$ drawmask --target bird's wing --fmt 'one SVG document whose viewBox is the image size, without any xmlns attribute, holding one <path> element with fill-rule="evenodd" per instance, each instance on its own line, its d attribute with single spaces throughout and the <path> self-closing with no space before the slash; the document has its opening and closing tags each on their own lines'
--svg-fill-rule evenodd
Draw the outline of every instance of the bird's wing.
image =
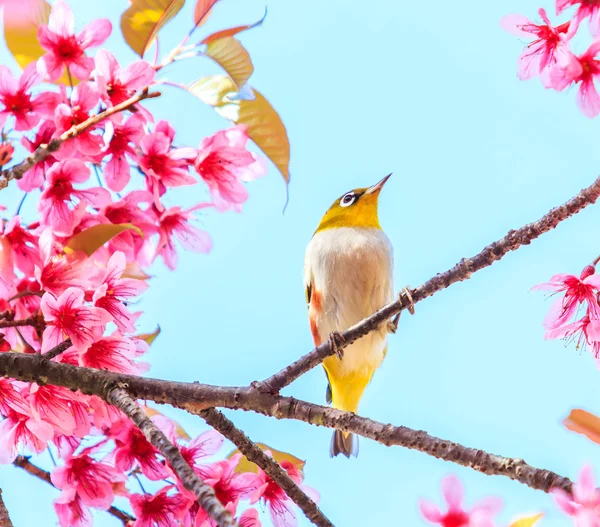
<svg viewBox="0 0 600 527">
<path fill-rule="evenodd" d="M 307 306 L 310 306 L 314 284 L 314 280 L 308 252 L 305 257 L 304 268 L 304 281 L 305 295 Z"/>
</svg>

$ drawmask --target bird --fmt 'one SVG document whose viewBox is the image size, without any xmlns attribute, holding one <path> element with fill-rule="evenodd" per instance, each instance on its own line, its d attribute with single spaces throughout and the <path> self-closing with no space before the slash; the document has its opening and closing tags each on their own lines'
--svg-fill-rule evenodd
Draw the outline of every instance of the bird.
<svg viewBox="0 0 600 527">
<path fill-rule="evenodd" d="M 306 249 L 304 265 L 304 282 L 310 329 L 316 347 L 328 339 L 336 352 L 322 361 L 327 378 L 326 401 L 336 409 L 356 413 L 365 389 L 386 356 L 388 332 L 395 333 L 398 323 L 398 316 L 338 352 L 337 347 L 343 339 L 340 332 L 359 322 L 393 300 L 393 246 L 379 224 L 378 205 L 380 192 L 392 174 L 389 174 L 376 184 L 366 188 L 358 188 L 345 193 L 333 203 L 322 218 Z M 358 438 L 351 433 L 335 430 L 330 445 L 330 457 L 342 454 L 348 458 L 358 456 Z"/>
</svg>

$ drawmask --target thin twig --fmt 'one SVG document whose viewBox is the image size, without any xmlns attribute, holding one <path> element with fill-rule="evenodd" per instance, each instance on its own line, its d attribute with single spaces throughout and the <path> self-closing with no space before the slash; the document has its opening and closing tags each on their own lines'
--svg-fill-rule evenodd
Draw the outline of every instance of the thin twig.
<svg viewBox="0 0 600 527">
<path fill-rule="evenodd" d="M 157 97 L 162 94 L 159 92 L 148 92 L 147 88 L 125 101 L 89 118 L 81 123 L 73 126 L 68 130 L 63 133 L 60 137 L 40 146 L 20 163 L 4 171 L 0 172 L 0 190 L 6 187 L 11 179 L 19 179 L 29 170 L 38 163 L 44 160 L 51 154 L 57 151 L 64 142 L 77 136 L 114 114 L 128 109 L 143 100 Z"/>
<path fill-rule="evenodd" d="M 202 384 L 177 382 L 121 374 L 49 361 L 42 356 L 9 352 L 0 354 L 0 375 L 29 382 L 62 386 L 89 394 L 104 395 L 107 387 L 124 382 L 131 397 L 168 404 L 201 416 L 201 411 L 214 407 L 252 411 L 280 419 L 294 419 L 317 425 L 351 432 L 387 445 L 396 445 L 421 451 L 435 457 L 460 464 L 490 475 L 502 475 L 518 481 L 533 488 L 547 492 L 554 486 L 570 492 L 571 481 L 549 471 L 531 466 L 521 460 L 494 455 L 431 436 L 425 432 L 386 424 L 335 409 L 269 393 L 258 391 L 251 387 L 225 387 Z"/>
<path fill-rule="evenodd" d="M 53 348 L 52 348 L 45 353 L 44 356 L 46 359 L 50 359 L 54 358 L 62 353 L 71 347 L 72 343 L 70 339 L 67 339 Z"/>
<path fill-rule="evenodd" d="M 221 527 L 238 527 L 232 515 L 218 500 L 212 487 L 201 480 L 189 465 L 175 445 L 170 442 L 166 436 L 145 414 L 122 385 L 110 387 L 104 395 L 107 402 L 124 412 L 140 430 L 151 444 L 160 451 L 179 478 L 185 488 L 195 495 L 200 505 L 209 516 Z"/>
<path fill-rule="evenodd" d="M 470 258 L 463 258 L 452 268 L 435 276 L 417 288 L 410 291 L 414 304 L 455 283 L 469 279 L 474 273 L 491 265 L 509 252 L 529 244 L 544 233 L 553 229 L 562 221 L 580 211 L 597 200 L 600 195 L 600 176 L 588 187 L 562 205 L 551 210 L 539 219 L 516 230 L 510 230 L 507 235 L 485 247 L 481 252 Z M 300 376 L 313 368 L 335 352 L 331 347 L 330 341 L 326 340 L 312 351 L 277 373 L 262 381 L 253 383 L 253 386 L 262 391 L 277 393 Z M 399 297 L 370 316 L 343 332 L 341 342 L 337 343 L 337 349 L 341 350 L 378 327 L 387 320 L 410 306 L 404 297 Z"/>
<path fill-rule="evenodd" d="M 13 462 L 14 466 L 21 468 L 30 474 L 44 481 L 53 486 L 51 479 L 50 473 L 30 462 L 27 457 L 19 455 Z M 115 507 L 111 507 L 107 511 L 108 513 L 122 521 L 125 526 L 129 522 L 135 521 L 135 517 Z"/>
<path fill-rule="evenodd" d="M 281 487 L 303 512 L 312 523 L 320 527 L 333 527 L 333 525 L 309 496 L 305 494 L 299 486 L 292 480 L 288 474 L 273 458 L 268 456 L 224 415 L 218 410 L 211 408 L 200 412 L 200 416 L 211 426 L 236 445 L 242 454 L 250 461 L 257 465 Z"/>
<path fill-rule="evenodd" d="M 13 523 L 11 522 L 9 514 L 2 497 L 2 491 L 0 488 L 0 527 L 13 527 Z"/>
<path fill-rule="evenodd" d="M 34 326 L 38 325 L 40 320 L 38 316 L 32 316 L 25 319 L 13 320 L 0 320 L 0 328 L 18 327 L 29 326 Z"/>
</svg>

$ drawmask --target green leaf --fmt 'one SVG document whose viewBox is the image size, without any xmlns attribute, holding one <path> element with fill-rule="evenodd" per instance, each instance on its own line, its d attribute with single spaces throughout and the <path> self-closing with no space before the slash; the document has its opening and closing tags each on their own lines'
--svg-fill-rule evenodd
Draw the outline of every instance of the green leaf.
<svg viewBox="0 0 600 527">
<path fill-rule="evenodd" d="M 135 230 L 141 236 L 143 236 L 142 231 L 135 225 L 128 223 L 122 224 L 98 224 L 84 230 L 70 238 L 64 248 L 64 253 L 71 253 L 77 251 L 83 251 L 87 256 L 91 256 L 96 250 L 116 236 L 121 233 L 128 230 Z"/>
<path fill-rule="evenodd" d="M 144 54 L 151 45 L 161 28 L 168 22 L 180 11 L 184 4 L 184 0 L 130 0 L 131 4 L 129 8 L 122 14 L 121 21 L 121 29 L 124 37 L 128 45 L 142 58 Z"/>
<path fill-rule="evenodd" d="M 263 95 L 252 88 L 255 98 L 251 100 L 244 100 L 236 99 L 238 92 L 234 82 L 228 75 L 214 75 L 199 79 L 190 88 L 191 92 L 207 104 L 213 107 L 222 116 L 237 124 L 245 124 L 248 128 L 248 135 L 274 164 L 283 176 L 286 182 L 289 183 L 289 171 L 290 149 L 286 128 L 278 114 Z"/>
</svg>

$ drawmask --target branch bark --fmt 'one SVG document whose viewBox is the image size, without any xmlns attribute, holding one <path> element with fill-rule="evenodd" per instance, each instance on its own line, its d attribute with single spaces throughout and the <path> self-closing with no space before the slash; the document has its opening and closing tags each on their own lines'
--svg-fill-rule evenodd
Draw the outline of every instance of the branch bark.
<svg viewBox="0 0 600 527">
<path fill-rule="evenodd" d="M 53 139 L 49 144 L 41 145 L 20 163 L 6 170 L 0 172 L 0 190 L 6 187 L 11 179 L 19 179 L 29 170 L 38 163 L 44 160 L 51 154 L 57 151 L 64 142 L 77 136 L 93 126 L 114 114 L 129 109 L 142 100 L 153 98 L 160 96 L 161 92 L 148 92 L 147 88 L 125 101 L 89 118 L 78 125 L 74 125 L 57 139 Z"/>
<path fill-rule="evenodd" d="M 51 479 L 50 473 L 30 462 L 28 458 L 24 456 L 18 455 L 13 462 L 13 465 L 22 469 L 34 476 L 44 481 L 53 486 Z M 107 511 L 108 513 L 122 521 L 124 525 L 131 521 L 135 521 L 136 518 L 118 508 L 111 506 Z"/>
<path fill-rule="evenodd" d="M 410 291 L 414 304 L 455 283 L 469 279 L 474 273 L 491 265 L 502 258 L 508 253 L 530 243 L 544 233 L 554 229 L 560 222 L 577 213 L 589 205 L 595 203 L 600 195 L 600 176 L 588 187 L 582 190 L 575 196 L 562 205 L 552 209 L 538 220 L 515 230 L 511 230 L 502 238 L 488 245 L 478 254 L 469 258 L 463 258 L 452 268 L 433 277 L 419 287 Z M 299 377 L 319 364 L 326 358 L 334 353 L 328 340 L 307 354 L 277 373 L 262 381 L 253 383 L 254 387 L 262 391 L 276 393 Z M 382 323 L 410 306 L 406 299 L 399 295 L 398 299 L 388 304 L 373 314 L 342 333 L 343 341 L 336 346 L 340 350 L 379 327 Z"/>
<path fill-rule="evenodd" d="M 170 442 L 166 436 L 146 415 L 132 398 L 123 385 L 109 388 L 103 395 L 108 403 L 121 410 L 140 430 L 151 444 L 160 451 L 179 478 L 185 488 L 195 495 L 200 505 L 213 520 L 221 527 L 238 527 L 232 515 L 218 500 L 212 487 L 205 483 L 198 477 L 177 448 Z"/>
<path fill-rule="evenodd" d="M 10 518 L 9 514 L 2 497 L 2 491 L 0 488 L 0 527 L 13 527 L 13 524 Z"/>
<path fill-rule="evenodd" d="M 236 445 L 242 454 L 250 461 L 256 464 L 282 488 L 288 496 L 303 512 L 312 523 L 320 527 L 333 527 L 332 523 L 323 513 L 312 499 L 292 480 L 288 474 L 274 459 L 270 457 L 229 420 L 224 414 L 212 408 L 200 412 L 200 416 L 211 426 Z"/>
</svg>

